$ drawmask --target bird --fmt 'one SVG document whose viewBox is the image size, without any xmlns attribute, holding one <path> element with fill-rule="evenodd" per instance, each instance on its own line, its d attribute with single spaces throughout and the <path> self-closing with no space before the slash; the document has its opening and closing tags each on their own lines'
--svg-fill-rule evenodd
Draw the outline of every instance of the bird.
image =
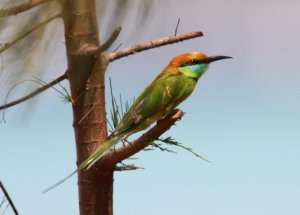
<svg viewBox="0 0 300 215">
<path fill-rule="evenodd" d="M 199 52 L 192 52 L 179 55 L 173 58 L 166 67 L 144 90 L 131 106 L 115 128 L 115 129 L 105 142 L 93 153 L 84 161 L 80 164 L 76 170 L 59 182 L 45 190 L 46 192 L 60 184 L 76 173 L 84 169 L 88 170 L 114 146 L 119 142 L 126 139 L 133 134 L 146 129 L 154 123 L 171 113 L 176 107 L 191 95 L 195 88 L 199 79 L 207 70 L 210 64 L 211 63 L 220 60 L 232 58 L 232 57 L 220 55 L 208 57 L 207 55 Z"/>
</svg>

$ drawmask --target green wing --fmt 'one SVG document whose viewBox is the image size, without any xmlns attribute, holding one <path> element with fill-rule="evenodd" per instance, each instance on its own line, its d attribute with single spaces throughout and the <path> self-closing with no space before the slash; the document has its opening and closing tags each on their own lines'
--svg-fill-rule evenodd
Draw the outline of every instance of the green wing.
<svg viewBox="0 0 300 215">
<path fill-rule="evenodd" d="M 191 79 L 187 77 L 180 73 L 174 73 L 174 72 L 168 75 L 159 76 L 151 83 L 137 99 L 125 115 L 117 127 L 113 135 L 126 134 L 130 135 L 139 131 L 147 128 L 154 122 L 158 120 L 169 113 L 175 107 L 190 95 L 194 88 L 196 84 L 196 80 Z"/>
</svg>

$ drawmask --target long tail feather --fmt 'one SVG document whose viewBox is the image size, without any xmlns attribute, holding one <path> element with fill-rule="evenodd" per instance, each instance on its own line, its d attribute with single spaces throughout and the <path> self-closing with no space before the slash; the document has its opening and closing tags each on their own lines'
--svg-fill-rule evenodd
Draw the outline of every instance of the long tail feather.
<svg viewBox="0 0 300 215">
<path fill-rule="evenodd" d="M 122 136 L 117 136 L 110 139 L 103 144 L 87 159 L 78 167 L 79 170 L 84 169 L 88 170 L 94 164 L 102 157 L 103 157 L 108 150 L 118 142 L 121 140 Z"/>
<path fill-rule="evenodd" d="M 77 169 L 62 179 L 56 183 L 43 190 L 42 193 L 43 194 L 49 191 L 63 183 L 70 178 L 75 174 L 80 171 L 84 169 L 87 170 L 96 163 L 99 159 L 105 155 L 105 154 L 109 149 L 120 141 L 124 135 L 120 136 L 117 136 L 112 138 L 108 140 L 103 144 L 89 157 L 83 162 L 81 163 Z"/>
</svg>

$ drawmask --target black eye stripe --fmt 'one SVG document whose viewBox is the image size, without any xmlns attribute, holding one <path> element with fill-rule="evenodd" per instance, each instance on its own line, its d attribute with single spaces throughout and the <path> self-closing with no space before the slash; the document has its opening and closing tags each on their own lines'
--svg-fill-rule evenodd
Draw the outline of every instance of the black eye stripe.
<svg viewBox="0 0 300 215">
<path fill-rule="evenodd" d="M 190 65 L 194 65 L 198 64 L 203 63 L 202 61 L 198 60 L 190 60 L 186 62 L 185 65 L 186 66 Z"/>
</svg>

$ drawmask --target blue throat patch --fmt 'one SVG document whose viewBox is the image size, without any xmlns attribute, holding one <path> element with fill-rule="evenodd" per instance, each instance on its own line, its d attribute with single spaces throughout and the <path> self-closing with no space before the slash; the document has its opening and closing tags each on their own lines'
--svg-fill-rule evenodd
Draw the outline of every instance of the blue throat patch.
<svg viewBox="0 0 300 215">
<path fill-rule="evenodd" d="M 179 71 L 183 74 L 188 76 L 189 77 L 193 78 L 197 78 L 197 79 L 201 77 L 205 72 L 207 70 L 209 65 L 207 64 L 197 64 L 195 65 L 189 65 L 179 68 Z"/>
</svg>

